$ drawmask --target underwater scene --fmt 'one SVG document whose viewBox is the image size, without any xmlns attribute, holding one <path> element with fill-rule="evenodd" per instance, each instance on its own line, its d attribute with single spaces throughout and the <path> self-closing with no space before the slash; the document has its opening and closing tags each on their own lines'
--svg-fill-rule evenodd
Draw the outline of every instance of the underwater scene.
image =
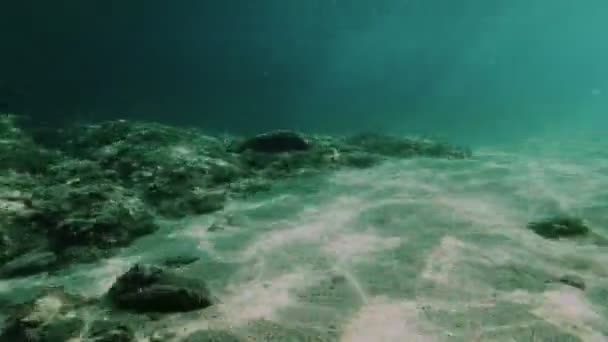
<svg viewBox="0 0 608 342">
<path fill-rule="evenodd" d="M 0 39 L 4 44 L 0 60 L 0 342 L 309 342 L 521 341 L 608 342 L 608 84 L 607 5 L 595 0 L 578 3 L 563 0 L 465 1 L 412 0 L 206 1 L 67 1 L 57 4 L 25 2 L 0 6 Z"/>
</svg>

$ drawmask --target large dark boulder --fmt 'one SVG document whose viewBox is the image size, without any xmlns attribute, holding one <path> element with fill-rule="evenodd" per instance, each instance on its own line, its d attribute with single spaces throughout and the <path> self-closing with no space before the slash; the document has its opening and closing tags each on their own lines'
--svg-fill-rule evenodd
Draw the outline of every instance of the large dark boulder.
<svg viewBox="0 0 608 342">
<path fill-rule="evenodd" d="M 109 299 L 119 308 L 137 312 L 185 312 L 204 308 L 212 305 L 213 301 L 204 281 L 183 275 L 177 271 L 156 266 L 137 264 L 124 274 L 119 277 L 108 292 Z"/>
<path fill-rule="evenodd" d="M 574 237 L 587 235 L 590 231 L 587 225 L 580 218 L 565 216 L 558 216 L 542 220 L 532 222 L 527 225 L 528 229 L 545 238 L 554 239 L 565 237 Z"/>
<path fill-rule="evenodd" d="M 257 152 L 270 153 L 275 153 L 299 151 L 304 151 L 309 149 L 310 147 L 309 143 L 300 135 L 294 132 L 285 130 L 280 130 L 257 135 L 244 141 L 236 147 L 236 152 L 240 153 L 249 150 Z"/>
</svg>

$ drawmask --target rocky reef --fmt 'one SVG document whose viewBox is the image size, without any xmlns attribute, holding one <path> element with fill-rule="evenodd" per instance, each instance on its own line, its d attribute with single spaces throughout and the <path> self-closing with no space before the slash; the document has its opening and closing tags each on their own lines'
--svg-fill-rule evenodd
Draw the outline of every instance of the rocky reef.
<svg viewBox="0 0 608 342">
<path fill-rule="evenodd" d="M 222 210 L 231 198 L 247 196 L 270 189 L 277 180 L 305 174 L 328 172 L 342 168 L 368 168 L 390 159 L 419 157 L 461 159 L 471 157 L 471 152 L 467 149 L 440 142 L 367 133 L 349 137 L 312 135 L 289 131 L 273 131 L 250 137 L 230 137 L 205 133 L 196 129 L 167 126 L 156 123 L 119 120 L 59 129 L 33 129 L 26 131 L 18 127 L 14 116 L 3 114 L 0 118 L 0 279 L 16 278 L 60 271 L 73 263 L 93 262 L 113 255 L 117 250 L 158 229 L 160 221 L 207 214 Z M 80 336 L 87 341 L 131 341 L 135 339 L 131 328 L 111 319 L 85 325 L 78 315 L 78 309 L 92 303 L 55 291 L 41 294 L 37 299 L 19 304 L 0 305 L 3 312 L 10 312 L 0 341 L 61 341 Z M 117 279 L 105 298 L 94 299 L 94 305 L 107 306 L 108 310 L 133 314 L 183 312 L 205 308 L 215 303 L 203 279 L 191 278 L 168 265 L 137 265 Z M 200 340 L 196 334 L 188 340 Z"/>
<path fill-rule="evenodd" d="M 0 120 L 0 268 L 0 277 L 22 276 L 42 271 L 50 271 L 72 261 L 88 261 L 109 255 L 115 248 L 125 246 L 137 238 L 155 231 L 157 217 L 174 218 L 205 214 L 221 210 L 231 197 L 244 196 L 271 188 L 274 180 L 311 172 L 320 172 L 347 167 L 361 168 L 370 167 L 390 158 L 425 157 L 459 159 L 470 157 L 469 150 L 444 143 L 367 133 L 348 137 L 308 135 L 290 131 L 275 131 L 244 138 L 209 135 L 191 128 L 181 128 L 152 123 L 120 120 L 56 130 L 36 130 L 26 132 L 15 125 L 15 116 L 3 115 Z"/>
</svg>

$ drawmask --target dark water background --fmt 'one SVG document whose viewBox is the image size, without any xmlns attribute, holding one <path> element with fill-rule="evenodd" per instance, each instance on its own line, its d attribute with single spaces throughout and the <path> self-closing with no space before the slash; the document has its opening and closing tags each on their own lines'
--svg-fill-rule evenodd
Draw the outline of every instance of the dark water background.
<svg viewBox="0 0 608 342">
<path fill-rule="evenodd" d="M 248 133 L 281 127 L 330 132 L 369 129 L 430 133 L 469 143 L 517 140 L 549 132 L 559 135 L 606 129 L 608 118 L 608 6 L 604 0 L 498 0 L 494 1 L 400 0 L 216 0 L 144 1 L 92 0 L 20 0 L 0 3 L 0 110 L 29 114 L 34 123 L 121 118 L 136 118 Z"/>
</svg>

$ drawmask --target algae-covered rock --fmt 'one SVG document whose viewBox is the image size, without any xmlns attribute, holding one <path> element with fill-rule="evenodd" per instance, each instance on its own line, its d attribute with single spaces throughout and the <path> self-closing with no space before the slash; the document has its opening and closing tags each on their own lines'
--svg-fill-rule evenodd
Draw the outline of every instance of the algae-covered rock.
<svg viewBox="0 0 608 342">
<path fill-rule="evenodd" d="M 263 177 L 271 179 L 282 178 L 299 174 L 306 171 L 320 171 L 342 167 L 369 168 L 388 158 L 402 158 L 425 157 L 453 159 L 462 159 L 470 157 L 471 153 L 468 149 L 426 139 L 415 139 L 370 133 L 353 135 L 349 137 L 338 137 L 314 135 L 307 136 L 288 131 L 280 131 L 266 133 L 244 141 L 234 149 L 239 155 L 243 166 L 249 170 L 262 171 Z"/>
<path fill-rule="evenodd" d="M 27 252 L 38 249 L 46 249 L 58 255 L 60 263 L 78 260 L 93 260 L 105 254 L 96 252 L 124 246 L 140 236 L 151 233 L 157 229 L 153 215 L 135 192 L 113 182 L 113 173 L 103 170 L 91 161 L 66 160 L 49 168 L 46 179 L 42 179 L 31 191 L 31 199 L 28 210 L 17 215 L 13 223 L 12 235 L 19 243 L 20 236 L 28 236 L 28 240 L 23 238 L 19 244 Z M 41 239 L 45 241 L 34 245 L 29 242 Z"/>
<path fill-rule="evenodd" d="M 126 273 L 119 277 L 108 292 L 108 297 L 118 308 L 139 312 L 182 312 L 205 308 L 214 303 L 204 281 L 196 278 L 188 277 L 174 270 L 151 265 L 137 265 L 133 267 Z"/>
<path fill-rule="evenodd" d="M 261 134 L 247 139 L 237 146 L 235 150 L 240 153 L 249 150 L 256 152 L 271 153 L 277 153 L 309 150 L 310 146 L 306 139 L 296 132 L 285 130 L 275 131 Z"/>
<path fill-rule="evenodd" d="M 225 192 L 220 190 L 215 190 L 206 186 L 206 182 L 202 176 L 197 176 L 189 170 L 180 168 L 176 170 L 168 170 L 160 175 L 155 176 L 155 179 L 145 186 L 143 193 L 145 201 L 158 210 L 160 214 L 172 217 L 177 217 L 195 214 L 195 215 L 208 213 L 222 209 L 226 199 Z"/>
<path fill-rule="evenodd" d="M 227 162 L 230 158 L 224 144 L 220 139 L 206 135 L 199 131 L 191 129 L 174 127 L 165 125 L 132 121 L 119 120 L 104 122 L 99 124 L 75 127 L 71 132 L 70 142 L 67 148 L 75 156 L 96 161 L 105 169 L 111 169 L 117 171 L 125 181 L 129 181 L 134 172 L 151 172 L 159 168 L 166 168 L 173 169 L 181 167 L 207 169 L 214 158 L 222 160 Z"/>
<path fill-rule="evenodd" d="M 4 263 L 33 250 L 44 248 L 46 239 L 44 236 L 29 229 L 31 225 L 29 221 L 20 222 L 22 218 L 27 217 L 32 213 L 32 191 L 37 187 L 40 180 L 40 176 L 34 176 L 28 173 L 5 170 L 0 170 L 0 269 Z"/>
<path fill-rule="evenodd" d="M 33 251 L 20 256 L 11 260 L 0 266 L 0 279 L 21 276 L 26 276 L 50 270 L 52 269 L 58 261 L 56 254 L 50 251 Z"/>
<path fill-rule="evenodd" d="M 565 237 L 574 237 L 587 235 L 590 231 L 588 227 L 581 218 L 565 216 L 559 216 L 529 223 L 527 227 L 539 235 L 546 238 L 553 239 Z"/>
<path fill-rule="evenodd" d="M 103 169 L 115 173 L 122 185 L 140 193 L 143 200 L 163 215 L 174 217 L 206 213 L 221 209 L 223 205 L 224 197 L 220 195 L 222 187 L 243 177 L 243 172 L 238 159 L 226 151 L 225 143 L 218 138 L 208 136 L 199 131 L 156 124 L 118 120 L 84 127 L 81 133 L 75 133 L 69 148 L 73 154 L 81 157 L 86 156 L 96 163 Z"/>
<path fill-rule="evenodd" d="M 33 205 L 35 212 L 29 217 L 35 224 L 37 229 L 46 233 L 54 248 L 60 251 L 70 246 L 77 245 L 87 245 L 102 248 L 108 248 L 122 246 L 140 236 L 155 231 L 157 227 L 151 214 L 135 193 L 117 185 L 106 183 L 84 183 L 77 182 L 70 184 L 50 185 L 35 192 L 38 199 Z"/>
<path fill-rule="evenodd" d="M 70 127 L 56 130 L 45 128 L 34 130 L 34 139 L 16 125 L 13 115 L 0 118 L 0 165 L 0 200 L 0 266 L 9 263 L 4 274 L 30 274 L 75 260 L 90 261 L 110 255 L 115 247 L 126 246 L 138 237 L 156 231 L 155 217 L 159 215 L 171 218 L 208 214 L 222 209 L 230 198 L 250 195 L 270 189 L 276 180 L 344 167 L 367 168 L 387 159 L 426 156 L 446 158 L 467 157 L 467 151 L 447 144 L 375 134 L 363 134 L 351 137 L 320 135 L 306 135 L 290 131 L 274 131 L 243 140 L 225 136 L 212 136 L 195 129 L 143 122 L 119 120 Z"/>
</svg>

